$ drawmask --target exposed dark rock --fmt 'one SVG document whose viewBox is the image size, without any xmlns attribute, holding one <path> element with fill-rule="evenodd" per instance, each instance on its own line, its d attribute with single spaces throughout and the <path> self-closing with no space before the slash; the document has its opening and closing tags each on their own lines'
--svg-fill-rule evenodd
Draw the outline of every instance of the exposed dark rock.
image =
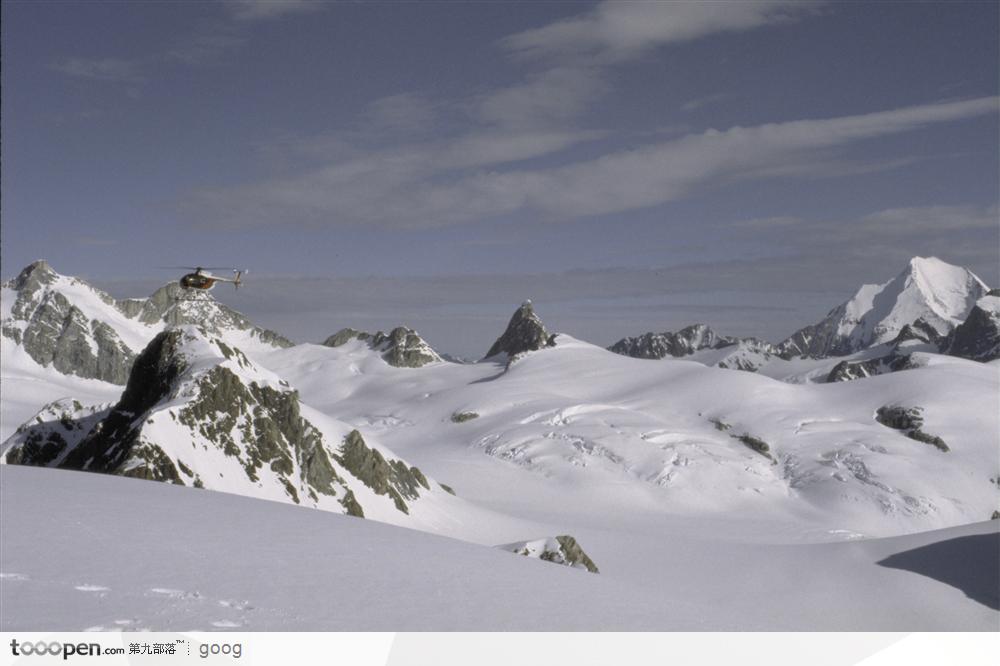
<svg viewBox="0 0 1000 666">
<path fill-rule="evenodd" d="M 919 318 L 913 322 L 903 326 L 897 336 L 893 339 L 892 344 L 897 345 L 907 341 L 916 341 L 937 345 L 944 337 L 931 325 L 921 318 Z"/>
<path fill-rule="evenodd" d="M 531 301 L 527 299 L 515 312 L 511 318 L 504 333 L 496 340 L 487 353 L 485 358 L 490 358 L 502 354 L 510 358 L 522 353 L 554 346 L 556 335 L 548 333 L 540 319 L 535 313 Z"/>
<path fill-rule="evenodd" d="M 566 535 L 561 535 L 555 537 L 531 541 L 519 542 L 498 546 L 498 548 L 520 555 L 533 558 L 552 563 L 577 568 L 582 568 L 592 573 L 599 573 L 598 567 L 583 550 L 572 536 Z"/>
<path fill-rule="evenodd" d="M 941 438 L 922 431 L 923 422 L 922 409 L 918 407 L 906 407 L 898 406 L 884 406 L 877 409 L 875 417 L 876 421 L 890 428 L 900 431 L 913 440 L 932 445 L 944 452 L 949 451 L 949 447 Z"/>
<path fill-rule="evenodd" d="M 417 368 L 443 359 L 414 330 L 404 327 L 396 327 L 387 334 L 380 331 L 373 334 L 349 328 L 343 329 L 327 338 L 322 344 L 329 347 L 339 347 L 354 339 L 366 342 L 370 348 L 381 353 L 382 357 L 389 365 L 402 368 Z"/>
<path fill-rule="evenodd" d="M 941 343 L 941 350 L 948 355 L 984 362 L 992 361 L 1000 357 L 1000 296 L 993 295 L 993 289 L 988 295 L 980 299 L 972 309 L 965 321 L 954 329 Z"/>
<path fill-rule="evenodd" d="M 656 360 L 668 357 L 685 357 L 703 349 L 730 350 L 724 357 L 715 362 L 715 366 L 729 369 L 756 372 L 759 367 L 777 354 L 775 348 L 768 342 L 754 338 L 739 338 L 719 335 L 705 324 L 697 324 L 683 328 L 677 332 L 647 333 L 640 336 L 623 338 L 608 348 L 612 352 L 631 357 Z"/>
<path fill-rule="evenodd" d="M 469 421 L 479 417 L 479 414 L 475 412 L 457 412 L 453 413 L 450 419 L 453 423 L 461 423 Z"/>
<path fill-rule="evenodd" d="M 847 381 L 909 369 L 914 367 L 909 354 L 903 354 L 893 351 L 889 355 L 862 361 L 842 361 L 833 368 L 826 378 L 826 382 L 836 382 Z"/>
<path fill-rule="evenodd" d="M 770 447 L 767 443 L 760 439 L 745 433 L 741 435 L 729 435 L 738 440 L 752 450 L 772 461 L 775 462 L 773 457 L 770 453 Z"/>
<path fill-rule="evenodd" d="M 42 408 L 32 421 L 20 426 L 9 441 L 10 445 L 4 454 L 3 459 L 5 463 L 38 466 L 50 466 L 56 463 L 62 455 L 74 447 L 92 431 L 107 415 L 110 409 L 106 406 L 97 406 L 85 407 L 76 400 L 63 399 L 49 404 Z"/>
<path fill-rule="evenodd" d="M 654 359 L 661 359 L 667 356 L 678 357 L 687 356 L 701 349 L 717 349 L 737 344 L 739 339 L 727 336 L 720 336 L 705 324 L 696 324 L 684 328 L 676 332 L 648 333 L 635 337 L 625 337 L 608 348 L 612 352 L 635 358 Z"/>
<path fill-rule="evenodd" d="M 429 490 L 429 483 L 417 467 L 408 467 L 400 460 L 386 460 L 378 450 L 368 447 L 359 431 L 353 430 L 346 436 L 336 459 L 344 468 L 379 495 L 386 495 L 392 499 L 397 509 L 405 513 L 410 513 L 404 499 L 416 500 L 419 496 L 419 487 Z"/>
</svg>

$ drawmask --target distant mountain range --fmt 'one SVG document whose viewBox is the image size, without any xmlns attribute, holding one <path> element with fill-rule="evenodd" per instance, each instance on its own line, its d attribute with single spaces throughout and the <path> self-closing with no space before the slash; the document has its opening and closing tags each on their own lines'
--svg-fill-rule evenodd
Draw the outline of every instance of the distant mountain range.
<svg viewBox="0 0 1000 666">
<path fill-rule="evenodd" d="M 450 363 L 414 331 L 401 325 L 387 333 L 342 329 L 319 344 L 294 344 L 201 293 L 191 294 L 170 283 L 144 299 L 117 300 L 77 279 L 60 275 L 38 260 L 2 286 L 3 422 L 22 424 L 3 433 L 2 462 L 102 472 L 265 498 L 508 546 L 515 552 L 566 563 L 585 561 L 562 530 L 539 534 L 496 530 L 496 516 L 461 496 L 467 472 L 437 482 L 433 467 L 455 470 L 454 459 L 484 458 L 570 485 L 601 480 L 653 494 L 679 511 L 804 511 L 820 523 L 841 521 L 890 532 L 902 524 L 924 528 L 986 518 L 999 507 L 1000 473 L 995 467 L 996 372 L 984 363 L 1000 356 L 1000 296 L 970 272 L 934 259 L 917 259 L 885 285 L 867 285 L 825 318 L 778 343 L 719 335 L 704 324 L 622 339 L 608 351 L 546 328 L 530 300 L 521 305 L 479 363 Z"/>
<path fill-rule="evenodd" d="M 924 349 L 982 361 L 1000 358 L 1000 345 L 997 340 L 1000 323 L 996 311 L 997 290 L 991 291 L 983 281 L 967 269 L 951 265 L 936 258 L 915 257 L 895 278 L 881 285 L 863 285 L 853 298 L 832 309 L 824 319 L 797 331 L 777 345 L 753 338 L 737 338 L 721 335 L 700 323 L 675 332 L 651 333 L 622 339 L 608 348 L 612 351 L 637 358 L 660 359 L 667 357 L 685 357 L 727 368 L 755 371 L 776 357 L 785 360 L 804 358 L 819 359 L 850 356 L 886 345 L 884 356 L 877 364 L 866 358 L 867 368 L 859 377 L 904 366 L 897 346 L 909 340 L 925 343 Z M 705 350 L 726 350 L 720 354 L 699 353 Z M 842 372 L 837 374 L 840 379 L 854 378 Z"/>
</svg>

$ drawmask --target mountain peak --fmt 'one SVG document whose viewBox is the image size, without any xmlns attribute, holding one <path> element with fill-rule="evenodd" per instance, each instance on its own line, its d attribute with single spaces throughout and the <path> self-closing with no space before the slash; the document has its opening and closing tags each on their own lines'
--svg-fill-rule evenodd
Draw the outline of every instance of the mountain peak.
<svg viewBox="0 0 1000 666">
<path fill-rule="evenodd" d="M 33 262 L 24 268 L 13 281 L 12 287 L 20 292 L 26 288 L 30 291 L 34 291 L 38 286 L 47 285 L 53 283 L 59 276 L 44 259 L 38 259 Z"/>
<path fill-rule="evenodd" d="M 489 358 L 503 353 L 510 357 L 523 352 L 536 350 L 546 347 L 554 346 L 555 334 L 549 334 L 544 325 L 535 312 L 530 299 L 524 301 L 511 318 L 504 333 L 496 340 L 484 358 Z"/>
<path fill-rule="evenodd" d="M 935 257 L 913 257 L 896 277 L 881 285 L 863 285 L 850 300 L 833 309 L 823 321 L 800 330 L 779 345 L 783 357 L 805 354 L 815 356 L 836 356 L 849 354 L 874 345 L 890 342 L 898 336 L 904 327 L 920 320 L 940 336 L 946 335 L 967 317 L 975 304 L 988 290 L 986 284 L 968 269 L 950 264 Z"/>
</svg>

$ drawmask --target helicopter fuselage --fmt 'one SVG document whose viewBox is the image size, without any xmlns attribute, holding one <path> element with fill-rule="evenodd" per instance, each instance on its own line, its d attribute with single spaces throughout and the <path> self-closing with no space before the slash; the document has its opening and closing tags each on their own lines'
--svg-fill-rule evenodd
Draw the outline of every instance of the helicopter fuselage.
<svg viewBox="0 0 1000 666">
<path fill-rule="evenodd" d="M 212 288 L 217 280 L 216 278 L 204 275 L 197 272 L 184 275 L 179 282 L 180 286 L 185 289 L 195 289 L 208 290 Z"/>
</svg>

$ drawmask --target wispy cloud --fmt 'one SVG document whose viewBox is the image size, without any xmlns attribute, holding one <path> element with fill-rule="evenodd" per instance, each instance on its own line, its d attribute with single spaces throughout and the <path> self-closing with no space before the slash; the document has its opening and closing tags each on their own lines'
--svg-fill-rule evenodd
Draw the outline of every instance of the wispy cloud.
<svg viewBox="0 0 1000 666">
<path fill-rule="evenodd" d="M 51 69 L 74 78 L 133 84 L 144 82 L 145 78 L 141 71 L 142 61 L 113 58 L 92 58 L 72 57 L 50 64 Z"/>
<path fill-rule="evenodd" d="M 319 0 L 225 0 L 225 5 L 235 19 L 246 21 L 256 21 L 274 19 L 287 15 L 313 12 L 325 9 L 330 3 Z"/>
<path fill-rule="evenodd" d="M 542 67 L 528 74 L 523 81 L 483 95 L 475 107 L 479 118 L 498 124 L 520 126 L 563 122 L 577 116 L 610 90 L 609 73 L 612 68 L 656 48 L 730 32 L 746 31 L 793 21 L 814 13 L 824 3 L 799 0 L 763 0 L 726 3 L 723 11 L 715 2 L 624 2 L 608 0 L 579 15 L 514 34 L 502 39 L 499 46 L 514 59 Z M 695 104 L 706 104 L 714 100 L 707 98 Z"/>
<path fill-rule="evenodd" d="M 1000 210 L 996 204 L 987 207 L 964 205 L 930 206 L 920 207 L 905 207 L 889 209 L 867 215 L 862 220 L 867 232 L 874 233 L 923 232 L 929 231 L 950 233 L 957 230 L 978 229 L 989 229 L 996 230 L 1000 225 Z"/>
<path fill-rule="evenodd" d="M 163 51 L 152 53 L 142 58 L 113 58 L 71 57 L 51 64 L 50 68 L 71 77 L 85 79 L 134 84 L 143 83 L 150 78 L 149 70 L 159 63 L 172 62 L 192 66 L 214 62 L 240 48 L 249 40 L 252 23 L 278 19 L 288 15 L 322 11 L 331 4 L 318 0 L 226 0 L 221 4 L 225 9 L 221 16 L 200 22 L 187 33 L 180 36 L 172 46 Z"/>
<path fill-rule="evenodd" d="M 195 26 L 190 32 L 179 37 L 175 43 L 164 53 L 156 57 L 157 60 L 173 61 L 192 66 L 215 63 L 244 46 L 249 38 L 249 32 L 245 27 L 233 21 L 216 19 L 204 21 Z"/>
<path fill-rule="evenodd" d="M 672 43 L 689 41 L 719 33 L 744 31 L 779 23 L 785 23 L 816 11 L 823 3 L 798 0 L 770 0 L 731 2 L 722 7 L 716 2 L 622 2 L 606 0 L 584 14 L 511 35 L 504 40 L 504 47 L 520 57 L 536 59 L 575 59 L 587 58 L 597 62 L 612 63 L 635 57 L 649 49 Z"/>
<path fill-rule="evenodd" d="M 484 165 L 531 154 L 547 138 L 553 150 L 582 139 L 575 133 L 532 135 L 520 143 L 514 135 L 498 136 L 493 145 L 481 136 L 466 141 L 480 144 L 482 157 L 463 162 L 454 158 L 470 155 L 453 142 L 444 147 L 423 145 L 337 163 L 293 177 L 242 186 L 201 191 L 194 203 L 212 211 L 212 217 L 237 225 L 267 225 L 276 220 L 325 225 L 366 223 L 392 227 L 427 227 L 461 223 L 515 213 L 526 213 L 560 219 L 593 216 L 646 208 L 677 200 L 708 184 L 719 186 L 729 181 L 795 176 L 785 168 L 789 163 L 814 164 L 830 159 L 830 151 L 870 139 L 998 112 L 998 97 L 928 104 L 860 115 L 784 122 L 703 132 L 630 150 L 612 152 L 596 158 L 551 168 L 495 170 L 455 173 L 443 178 L 446 167 Z M 822 177 L 822 169 L 805 169 L 809 177 Z"/>
<path fill-rule="evenodd" d="M 691 112 L 707 106 L 712 105 L 732 97 L 732 95 L 725 93 L 718 93 L 693 99 L 688 101 L 681 105 L 680 109 L 685 112 Z"/>
</svg>

